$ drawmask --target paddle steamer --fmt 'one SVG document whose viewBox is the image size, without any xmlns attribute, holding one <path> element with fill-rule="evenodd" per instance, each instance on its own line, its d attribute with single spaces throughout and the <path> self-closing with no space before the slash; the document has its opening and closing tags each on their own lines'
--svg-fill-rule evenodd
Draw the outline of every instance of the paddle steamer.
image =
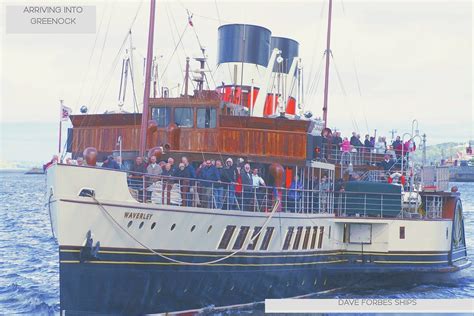
<svg viewBox="0 0 474 316">
<path fill-rule="evenodd" d="M 88 165 L 80 166 L 57 163 L 47 169 L 48 209 L 53 233 L 59 245 L 61 310 L 65 312 L 142 314 L 176 311 L 257 302 L 269 298 L 296 297 L 361 281 L 375 280 L 381 277 L 414 277 L 455 272 L 469 266 L 466 249 L 462 205 L 459 192 L 449 188 L 446 177 L 437 169 L 425 169 L 421 180 L 413 175 L 409 165 L 397 167 L 400 174 L 410 180 L 403 184 L 388 183 L 378 164 L 384 157 L 362 149 L 345 157 L 338 148 L 331 147 L 325 123 L 327 119 L 327 76 L 323 120 L 316 120 L 303 112 L 303 93 L 297 41 L 273 36 L 270 30 L 255 25 L 232 24 L 219 27 L 219 66 L 224 73 L 230 70 L 231 78 L 213 91 L 203 90 L 205 58 L 198 59 L 201 65 L 195 94 L 172 98 L 166 95 L 150 97 L 150 81 L 145 84 L 143 113 L 82 114 L 70 116 L 73 127 L 68 134 L 68 150 L 73 158 L 84 157 Z M 242 160 L 260 168 L 267 183 L 258 189 L 244 186 L 241 195 L 232 195 L 233 184 L 210 181 L 134 174 L 126 170 L 113 170 L 96 167 L 96 161 L 110 155 L 117 155 L 116 144 L 118 138 L 121 142 L 120 154 L 126 166 L 137 156 L 156 157 L 160 160 L 185 156 L 196 165 L 204 160 L 232 158 L 236 165 Z M 155 6 L 152 0 L 146 77 L 150 79 Z M 269 83 L 274 79 L 286 83 L 276 92 Z M 351 171 L 363 175 L 359 181 L 347 181 Z M 169 203 L 166 191 L 171 185 Z M 223 195 L 216 193 L 223 186 Z"/>
</svg>

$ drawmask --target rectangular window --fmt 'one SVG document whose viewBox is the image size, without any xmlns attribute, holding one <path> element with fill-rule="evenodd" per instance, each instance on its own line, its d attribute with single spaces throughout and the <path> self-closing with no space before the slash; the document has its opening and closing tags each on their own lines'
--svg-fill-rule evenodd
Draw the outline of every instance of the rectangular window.
<svg viewBox="0 0 474 316">
<path fill-rule="evenodd" d="M 317 236 L 318 226 L 314 226 L 313 228 L 313 232 L 311 242 L 311 249 L 315 249 L 316 245 L 316 240 Z"/>
<path fill-rule="evenodd" d="M 303 241 L 302 249 L 307 249 L 308 247 L 309 240 L 311 232 L 311 227 L 306 227 L 305 234 Z"/>
<path fill-rule="evenodd" d="M 349 228 L 350 226 L 348 224 L 344 224 L 343 235 L 343 241 L 344 243 L 348 243 L 349 241 L 349 235 L 350 237 Z"/>
<path fill-rule="evenodd" d="M 303 227 L 298 227 L 297 230 L 293 246 L 293 250 L 297 250 L 299 247 L 300 242 L 303 229 Z"/>
<path fill-rule="evenodd" d="M 289 248 L 290 244 L 294 229 L 294 227 L 288 227 L 288 228 L 285 240 L 283 246 L 283 250 L 287 250 Z"/>
<path fill-rule="evenodd" d="M 167 127 L 170 123 L 171 112 L 171 108 L 167 107 L 154 107 L 153 106 L 151 116 L 152 114 L 152 119 L 156 122 L 158 127 Z"/>
<path fill-rule="evenodd" d="M 324 235 L 324 226 L 321 226 L 320 229 L 319 236 L 318 245 L 318 249 L 321 249 L 322 248 L 322 244 Z"/>
<path fill-rule="evenodd" d="M 252 241 L 254 242 L 250 242 L 247 248 L 247 250 L 255 250 L 257 244 L 259 239 L 260 235 L 258 235 L 262 227 L 255 227 L 253 232 L 252 234 L 251 241 L 255 236 L 258 236 Z"/>
<path fill-rule="evenodd" d="M 212 108 L 201 108 L 197 109 L 197 128 L 216 128 L 217 114 L 217 113 L 216 109 Z"/>
<path fill-rule="evenodd" d="M 248 234 L 250 227 L 248 226 L 242 226 L 240 229 L 239 234 L 238 234 L 235 242 L 233 248 L 234 250 L 241 249 L 244 242 Z"/>
<path fill-rule="evenodd" d="M 194 126 L 193 121 L 194 120 L 193 115 L 193 108 L 181 107 L 179 108 L 175 108 L 174 117 L 175 124 L 179 127 L 185 127 L 189 128 Z"/>
<path fill-rule="evenodd" d="M 236 226 L 230 225 L 228 226 L 227 226 L 221 240 L 219 244 L 218 249 L 227 249 L 229 243 L 234 233 Z"/>
<path fill-rule="evenodd" d="M 399 234 L 399 238 L 401 239 L 405 239 L 405 228 L 406 227 L 402 226 L 400 228 Z"/>
<path fill-rule="evenodd" d="M 267 250 L 272 236 L 273 235 L 274 227 L 267 227 L 266 230 L 266 232 L 261 245 L 260 250 Z"/>
</svg>

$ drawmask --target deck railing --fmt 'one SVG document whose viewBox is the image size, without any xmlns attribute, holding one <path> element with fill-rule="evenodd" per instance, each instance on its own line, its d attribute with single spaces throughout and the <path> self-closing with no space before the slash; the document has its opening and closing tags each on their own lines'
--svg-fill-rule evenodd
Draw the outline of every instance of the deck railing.
<svg viewBox="0 0 474 316">
<path fill-rule="evenodd" d="M 322 147 L 317 159 L 326 161 L 330 163 L 339 164 L 344 164 L 348 165 L 350 162 L 353 166 L 366 165 L 370 165 L 372 166 L 377 165 L 384 160 L 385 153 L 378 153 L 372 148 L 366 147 L 352 146 L 351 151 L 342 151 L 340 147 L 336 145 L 325 144 Z M 401 165 L 400 155 L 396 155 L 396 157 L 390 157 L 397 162 L 394 163 L 394 169 L 400 169 Z"/>
<path fill-rule="evenodd" d="M 132 195 L 138 202 L 191 207 L 201 207 L 211 209 L 233 210 L 257 212 L 268 212 L 277 198 L 282 202 L 278 211 L 292 213 L 319 214 L 335 214 L 339 216 L 368 217 L 396 217 L 403 216 L 404 203 L 401 193 L 348 192 L 343 191 L 335 192 L 328 188 L 332 187 L 327 183 L 318 184 L 313 188 L 308 188 L 298 185 L 297 189 L 279 188 L 268 186 L 262 186 L 258 187 L 198 179 L 181 178 L 172 176 L 155 176 L 129 172 L 129 185 Z"/>
<path fill-rule="evenodd" d="M 264 186 L 255 187 L 251 185 L 196 179 L 183 178 L 172 176 L 155 176 L 147 174 L 128 172 L 128 183 L 131 194 L 138 202 L 195 207 L 200 207 L 214 209 L 235 210 L 259 212 L 269 211 L 277 198 L 282 202 L 279 211 L 297 213 L 334 213 L 334 193 L 328 189 L 317 190 L 303 187 L 302 183 L 298 184 L 297 189 L 283 188 Z M 322 187 L 330 188 L 329 183 L 322 183 Z"/>
</svg>

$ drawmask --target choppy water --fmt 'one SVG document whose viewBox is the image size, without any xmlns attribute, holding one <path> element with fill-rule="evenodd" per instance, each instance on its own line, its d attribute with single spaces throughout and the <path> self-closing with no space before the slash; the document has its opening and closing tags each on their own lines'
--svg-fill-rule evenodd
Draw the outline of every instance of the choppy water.
<svg viewBox="0 0 474 316">
<path fill-rule="evenodd" d="M 0 314 L 26 313 L 31 314 L 57 314 L 59 310 L 59 273 L 57 247 L 51 233 L 48 214 L 44 206 L 45 179 L 43 175 L 25 175 L 21 173 L 8 173 L 0 172 L 0 279 Z M 322 295 L 314 295 L 327 298 L 346 297 L 379 297 L 402 298 L 474 298 L 474 268 L 472 267 L 453 278 L 445 279 L 427 280 L 422 284 L 394 284 L 381 288 L 358 288 L 344 289 Z M 465 213 L 465 228 L 470 258 L 474 263 L 474 183 L 459 183 L 458 186 L 462 194 Z M 261 312 L 264 307 L 260 304 L 254 307 Z M 240 312 L 246 315 L 247 309 Z"/>
</svg>

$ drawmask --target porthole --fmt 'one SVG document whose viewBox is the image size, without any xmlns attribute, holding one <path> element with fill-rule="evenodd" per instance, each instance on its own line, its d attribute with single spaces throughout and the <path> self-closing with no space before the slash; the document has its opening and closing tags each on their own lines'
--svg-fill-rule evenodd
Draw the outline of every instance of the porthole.
<svg viewBox="0 0 474 316">
<path fill-rule="evenodd" d="M 196 227 L 197 226 L 193 225 L 190 230 L 192 233 L 195 229 Z"/>
<path fill-rule="evenodd" d="M 234 287 L 234 285 L 232 285 L 232 288 L 231 286 L 230 291 L 233 291 Z"/>
<path fill-rule="evenodd" d="M 162 289 L 161 290 L 161 286 L 157 291 L 157 293 L 160 293 Z"/>
<path fill-rule="evenodd" d="M 302 287 L 305 283 L 305 280 L 302 280 L 301 285 Z"/>
<path fill-rule="evenodd" d="M 130 228 L 133 222 L 134 221 L 129 221 L 127 225 L 128 228 Z"/>
<path fill-rule="evenodd" d="M 139 230 L 140 229 L 143 227 L 144 223 L 143 221 L 142 221 L 139 226 Z"/>
<path fill-rule="evenodd" d="M 287 288 L 288 287 L 290 286 L 290 282 L 288 281 L 286 284 Z"/>
<path fill-rule="evenodd" d="M 207 233 L 208 233 L 212 230 L 212 226 L 211 224 L 208 228 Z"/>
<path fill-rule="evenodd" d="M 172 231 L 175 229 L 176 225 L 177 224 L 173 224 L 170 229 Z"/>
<path fill-rule="evenodd" d="M 315 287 L 317 284 L 317 278 L 315 278 L 315 280 L 313 284 L 314 284 Z"/>
<path fill-rule="evenodd" d="M 271 283 L 269 286 L 269 289 L 271 289 L 273 285 Z"/>
<path fill-rule="evenodd" d="M 153 222 L 151 226 L 152 231 L 155 227 L 156 226 L 156 222 Z"/>
<path fill-rule="evenodd" d="M 186 293 L 188 290 L 186 287 L 183 292 Z"/>
</svg>

